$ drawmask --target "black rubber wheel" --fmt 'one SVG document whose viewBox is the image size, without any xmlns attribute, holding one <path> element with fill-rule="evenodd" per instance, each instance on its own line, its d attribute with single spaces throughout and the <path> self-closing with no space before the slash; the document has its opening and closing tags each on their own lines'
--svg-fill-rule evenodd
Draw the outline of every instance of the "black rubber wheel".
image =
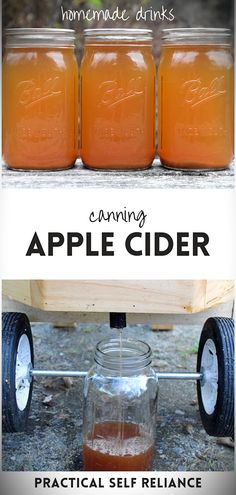
<svg viewBox="0 0 236 495">
<path fill-rule="evenodd" d="M 29 321 L 26 315 L 22 313 L 3 313 L 2 318 L 2 378 L 3 382 L 2 389 L 2 408 L 3 430 L 10 432 L 23 431 L 27 423 L 29 413 L 32 394 L 33 381 L 27 375 L 27 368 L 34 364 L 33 347 L 33 343 L 31 329 Z"/>
<path fill-rule="evenodd" d="M 232 319 L 223 317 L 214 317 L 207 320 L 204 325 L 200 338 L 197 362 L 197 372 L 204 372 L 204 377 L 202 381 L 198 380 L 197 385 L 198 400 L 200 413 L 203 425 L 207 433 L 212 436 L 221 437 L 234 437 L 234 322 Z"/>
</svg>

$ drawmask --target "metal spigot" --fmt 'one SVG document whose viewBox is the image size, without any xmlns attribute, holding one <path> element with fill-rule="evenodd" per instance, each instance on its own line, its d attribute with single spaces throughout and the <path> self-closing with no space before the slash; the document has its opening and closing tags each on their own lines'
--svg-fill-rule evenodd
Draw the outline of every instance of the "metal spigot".
<svg viewBox="0 0 236 495">
<path fill-rule="evenodd" d="M 121 313 L 114 312 L 110 313 L 110 327 L 112 328 L 121 329 L 125 327 L 126 327 L 126 313 Z"/>
</svg>

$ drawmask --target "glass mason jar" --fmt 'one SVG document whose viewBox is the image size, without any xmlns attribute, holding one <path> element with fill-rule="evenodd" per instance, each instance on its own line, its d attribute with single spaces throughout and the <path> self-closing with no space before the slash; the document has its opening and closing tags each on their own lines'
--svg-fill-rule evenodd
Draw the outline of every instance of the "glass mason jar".
<svg viewBox="0 0 236 495">
<path fill-rule="evenodd" d="M 151 366 L 151 350 L 148 344 L 134 340 L 107 339 L 102 341 L 97 345 L 95 353 L 95 364 L 88 374 L 85 380 L 84 395 L 83 449 L 84 463 L 84 469 L 90 471 L 137 471 L 150 470 L 154 453 L 154 445 L 156 425 L 156 412 L 158 385 L 156 375 Z"/>
<path fill-rule="evenodd" d="M 184 29 L 163 29 L 163 40 L 161 58 L 158 73 L 158 152 L 162 164 L 167 167 L 178 169 L 223 169 L 228 167 L 233 157 L 233 61 L 230 48 L 230 31 L 226 29 L 188 28 Z"/>
<path fill-rule="evenodd" d="M 155 85 L 156 71 L 152 51 L 152 31 L 145 29 L 88 29 L 84 31 L 85 39 L 84 55 L 81 66 L 81 157 L 84 165 L 90 168 L 101 169 L 142 169 L 150 167 L 155 155 Z"/>
<path fill-rule="evenodd" d="M 3 65 L 3 150 L 4 158 L 8 166 L 15 169 L 60 169 L 72 167 L 78 155 L 78 69 L 74 51 L 75 35 L 74 30 L 37 28 L 23 29 L 6 29 L 6 47 Z"/>
</svg>

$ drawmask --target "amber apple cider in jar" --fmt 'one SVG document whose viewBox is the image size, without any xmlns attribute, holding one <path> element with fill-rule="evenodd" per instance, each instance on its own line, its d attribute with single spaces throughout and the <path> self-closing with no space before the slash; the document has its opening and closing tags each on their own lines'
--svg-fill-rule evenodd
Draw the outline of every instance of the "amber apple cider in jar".
<svg viewBox="0 0 236 495">
<path fill-rule="evenodd" d="M 137 169 L 150 167 L 155 155 L 155 79 L 156 73 L 154 61 L 152 54 L 152 31 L 143 29 L 89 29 L 84 31 L 85 37 L 84 55 L 81 66 L 81 157 L 85 166 L 98 169 Z"/>
<path fill-rule="evenodd" d="M 72 167 L 78 155 L 78 70 L 74 50 L 75 35 L 74 30 L 33 28 L 27 29 L 16 29 L 6 29 L 6 46 L 3 67 L 3 152 L 5 161 L 9 167 L 16 169 L 60 169 Z"/>
<path fill-rule="evenodd" d="M 169 29 L 163 30 L 163 38 L 161 58 L 158 71 L 158 152 L 162 164 L 167 167 L 181 169 L 223 169 L 228 167 L 233 157 L 233 61 L 230 46 L 230 31 L 226 29 L 188 28 L 184 29 Z"/>
</svg>

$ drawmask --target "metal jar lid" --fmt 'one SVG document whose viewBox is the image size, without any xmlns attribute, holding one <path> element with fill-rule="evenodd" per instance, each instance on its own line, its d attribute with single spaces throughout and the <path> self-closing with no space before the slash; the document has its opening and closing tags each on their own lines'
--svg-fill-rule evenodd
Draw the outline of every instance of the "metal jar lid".
<svg viewBox="0 0 236 495">
<path fill-rule="evenodd" d="M 100 29 L 85 29 L 83 32 L 86 40 L 101 41 L 131 41 L 129 42 L 136 41 L 147 41 L 151 42 L 153 39 L 153 34 L 152 30 L 148 29 L 119 28 L 102 28 Z"/>
<path fill-rule="evenodd" d="M 12 47 L 16 48 L 23 47 L 51 47 L 51 46 L 60 48 L 61 47 L 75 47 L 75 32 L 73 29 L 39 28 L 10 28 L 5 30 L 4 34 L 5 36 L 5 45 L 7 48 Z"/>
<path fill-rule="evenodd" d="M 162 29 L 162 36 L 163 44 L 193 44 L 198 45 L 211 44 L 230 45 L 231 41 L 231 33 L 230 29 L 222 28 L 207 28 L 198 27 L 194 28 L 178 28 Z"/>
</svg>

